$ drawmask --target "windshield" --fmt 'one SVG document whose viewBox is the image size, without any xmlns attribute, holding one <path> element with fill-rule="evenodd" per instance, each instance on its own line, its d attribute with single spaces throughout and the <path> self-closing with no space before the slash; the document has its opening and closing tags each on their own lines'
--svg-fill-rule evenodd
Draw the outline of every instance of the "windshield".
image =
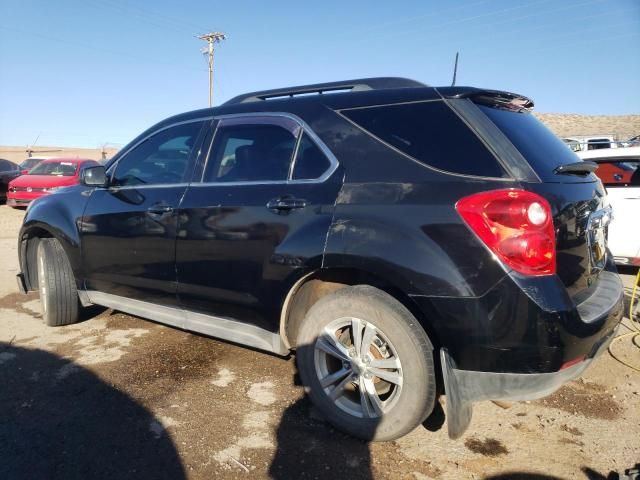
<svg viewBox="0 0 640 480">
<path fill-rule="evenodd" d="M 29 170 L 42 161 L 43 160 L 33 159 L 27 159 L 22 162 L 18 167 L 22 170 Z"/>
<path fill-rule="evenodd" d="M 59 162 L 45 162 L 41 163 L 29 171 L 29 175 L 40 175 L 63 176 L 74 176 L 76 172 L 77 168 L 77 164 L 72 162 L 67 162 L 61 161 Z"/>
<path fill-rule="evenodd" d="M 479 104 L 479 107 L 507 137 L 525 158 L 538 175 L 544 181 L 559 181 L 554 171 L 558 166 L 581 161 L 579 157 L 561 140 L 546 127 L 533 115 L 526 111 L 511 111 Z"/>
</svg>

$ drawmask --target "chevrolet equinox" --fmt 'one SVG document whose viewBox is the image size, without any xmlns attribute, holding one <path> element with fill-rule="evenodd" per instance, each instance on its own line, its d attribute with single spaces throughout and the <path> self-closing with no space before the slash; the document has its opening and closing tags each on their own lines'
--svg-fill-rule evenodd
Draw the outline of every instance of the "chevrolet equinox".
<svg viewBox="0 0 640 480">
<path fill-rule="evenodd" d="M 546 396 L 577 375 L 608 345 L 621 318 L 623 290 L 607 247 L 607 227 L 612 215 L 602 183 L 592 174 L 596 164 L 582 161 L 531 114 L 532 100 L 513 93 L 467 87 L 432 87 L 403 78 L 371 78 L 247 93 L 214 108 L 181 114 L 162 121 L 135 138 L 107 164 L 83 169 L 80 185 L 64 188 L 29 205 L 19 237 L 20 269 L 18 283 L 22 292 L 39 290 L 44 321 L 53 326 L 76 323 L 81 308 L 94 304 L 283 356 L 295 351 L 300 376 L 309 396 L 328 421 L 341 430 L 364 439 L 391 440 L 406 434 L 429 416 L 439 395 L 445 394 L 448 431 L 452 439 L 462 435 L 471 421 L 472 403 L 483 400 L 524 400 Z"/>
</svg>

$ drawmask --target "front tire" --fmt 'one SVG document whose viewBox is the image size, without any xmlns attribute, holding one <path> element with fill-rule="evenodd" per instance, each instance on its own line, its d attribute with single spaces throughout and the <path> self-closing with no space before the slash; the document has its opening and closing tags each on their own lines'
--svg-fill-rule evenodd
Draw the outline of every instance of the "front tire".
<svg viewBox="0 0 640 480">
<path fill-rule="evenodd" d="M 50 326 L 61 326 L 76 323 L 79 318 L 79 299 L 74 276 L 69 262 L 65 252 L 58 240 L 51 238 L 44 238 L 39 241 L 36 255 L 39 291 L 43 318 L 46 324 Z"/>
<path fill-rule="evenodd" d="M 386 441 L 398 438 L 408 433 L 424 421 L 433 409 L 436 390 L 432 345 L 426 333 L 411 313 L 398 301 L 384 292 L 371 286 L 361 285 L 341 289 L 320 299 L 308 312 L 298 332 L 296 354 L 299 372 L 309 397 L 329 422 L 342 431 L 366 440 Z"/>
</svg>

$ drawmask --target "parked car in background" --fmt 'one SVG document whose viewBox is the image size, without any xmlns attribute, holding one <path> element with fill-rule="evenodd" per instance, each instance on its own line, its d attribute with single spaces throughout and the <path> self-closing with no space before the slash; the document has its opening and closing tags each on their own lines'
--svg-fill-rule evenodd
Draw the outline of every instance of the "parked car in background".
<svg viewBox="0 0 640 480">
<path fill-rule="evenodd" d="M 597 135 L 593 136 L 576 136 L 561 138 L 575 152 L 601 149 L 618 148 L 620 143 L 616 139 L 614 135 Z"/>
<path fill-rule="evenodd" d="M 484 400 L 525 400 L 546 396 L 582 372 L 609 343 L 622 316 L 623 289 L 605 242 L 609 215 L 604 188 L 592 172 L 596 164 L 581 161 L 530 112 L 533 101 L 513 93 L 466 87 L 432 87 L 402 78 L 370 78 L 246 93 L 220 106 L 177 115 L 152 126 L 121 150 L 108 164 L 84 169 L 81 184 L 36 201 L 27 212 L 19 237 L 21 291 L 39 290 L 44 322 L 55 327 L 79 320 L 79 305 L 96 304 L 287 357 L 294 350 L 301 379 L 318 410 L 337 428 L 364 439 L 391 440 L 410 432 L 429 416 L 441 391 L 445 393 L 449 436 L 457 439 L 470 424 L 473 402 Z"/>
<path fill-rule="evenodd" d="M 28 174 L 20 176 L 10 181 L 7 194 L 7 205 L 14 207 L 25 207 L 32 201 L 67 186 L 78 184 L 81 170 L 85 167 L 99 165 L 97 161 L 89 159 L 65 158 L 56 158 L 42 161 L 30 170 Z"/>
<path fill-rule="evenodd" d="M 572 151 L 577 152 L 581 150 L 581 145 L 579 144 L 581 143 L 576 140 L 568 138 L 564 138 L 560 139 L 565 143 L 567 144 L 567 145 Z"/>
<path fill-rule="evenodd" d="M 640 266 L 640 146 L 615 149 L 597 150 L 578 152 L 579 157 L 585 160 L 597 162 L 598 166 L 596 174 L 602 181 L 607 190 L 608 198 L 613 210 L 613 219 L 609 227 L 609 246 L 617 263 L 623 265 L 635 265 Z"/>
<path fill-rule="evenodd" d="M 26 174 L 33 168 L 43 161 L 52 158 L 50 157 L 29 157 L 19 164 L 19 168 L 22 175 Z"/>
<path fill-rule="evenodd" d="M 11 181 L 20 175 L 20 172 L 17 165 L 13 162 L 9 160 L 5 159 L 0 159 L 0 201 L 5 201 L 9 183 Z"/>
</svg>

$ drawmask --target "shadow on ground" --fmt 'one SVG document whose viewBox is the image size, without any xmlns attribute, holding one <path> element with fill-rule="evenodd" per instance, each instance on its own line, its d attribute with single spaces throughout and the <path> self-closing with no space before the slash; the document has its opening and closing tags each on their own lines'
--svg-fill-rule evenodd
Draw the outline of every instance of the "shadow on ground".
<svg viewBox="0 0 640 480">
<path fill-rule="evenodd" d="M 58 373 L 70 369 L 71 362 L 45 351 L 24 349 L 0 342 L 0 479 L 41 478 L 92 479 L 162 478 L 178 480 L 186 476 L 177 451 L 171 439 L 162 429 L 152 413 L 123 393 L 106 384 L 90 371 L 73 364 L 73 374 L 62 377 Z"/>
<path fill-rule="evenodd" d="M 312 408 L 309 401 L 306 397 L 297 401 L 284 412 L 277 431 L 277 449 L 269 470 L 269 477 L 276 479 L 335 479 L 339 478 L 368 479 L 374 478 L 372 470 L 368 443 L 346 435 L 336 431 L 320 420 L 314 420 L 308 411 Z"/>
<path fill-rule="evenodd" d="M 518 472 L 509 472 L 485 477 L 484 480 L 564 480 L 560 477 L 536 473 Z M 618 473 L 614 472 L 604 475 L 588 467 L 584 467 L 580 470 L 586 476 L 582 477 L 588 480 L 615 480 L 630 479 L 635 477 L 626 476 L 621 477 Z"/>
<path fill-rule="evenodd" d="M 269 476 L 277 480 L 310 478 L 317 479 L 335 479 L 339 478 L 368 479 L 374 478 L 371 462 L 370 446 L 369 442 L 341 433 L 325 422 L 311 404 L 309 398 L 305 395 L 286 409 L 281 418 L 277 431 L 277 448 L 269 470 Z M 300 355 L 313 351 L 313 347 L 297 345 L 296 361 Z M 293 380 L 294 384 L 300 386 L 302 381 L 297 367 Z M 370 436 L 374 435 L 377 422 L 374 421 Z"/>
</svg>

